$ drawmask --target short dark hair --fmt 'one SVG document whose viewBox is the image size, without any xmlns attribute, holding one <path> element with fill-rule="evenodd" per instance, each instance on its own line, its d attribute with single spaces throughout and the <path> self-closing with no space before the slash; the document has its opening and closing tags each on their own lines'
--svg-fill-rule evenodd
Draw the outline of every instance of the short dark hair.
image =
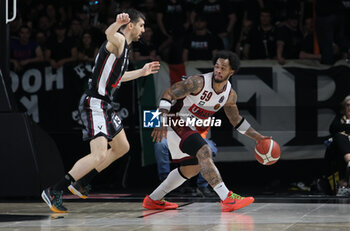
<svg viewBox="0 0 350 231">
<path fill-rule="evenodd" d="M 213 64 L 215 65 L 218 59 L 220 58 L 224 59 L 228 59 L 230 64 L 230 67 L 237 72 L 238 71 L 240 66 L 240 62 L 239 58 L 236 54 L 231 51 L 225 50 L 220 50 L 222 51 L 217 51 L 213 58 Z"/>
<path fill-rule="evenodd" d="M 130 22 L 135 24 L 136 23 L 141 19 L 143 19 L 145 22 L 146 18 L 145 15 L 141 12 L 135 9 L 132 8 L 128 9 L 120 13 L 127 13 L 129 15 L 130 21 Z M 127 24 L 123 25 L 120 29 L 124 29 L 125 28 Z"/>
</svg>

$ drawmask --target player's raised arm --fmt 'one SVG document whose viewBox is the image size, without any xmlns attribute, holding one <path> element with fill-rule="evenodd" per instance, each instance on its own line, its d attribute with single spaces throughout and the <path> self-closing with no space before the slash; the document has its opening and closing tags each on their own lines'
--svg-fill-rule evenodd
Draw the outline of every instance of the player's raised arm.
<svg viewBox="0 0 350 231">
<path fill-rule="evenodd" d="M 239 112 L 238 108 L 236 104 L 237 99 L 237 95 L 235 91 L 231 89 L 230 95 L 229 98 L 224 106 L 224 110 L 227 117 L 232 125 L 234 126 L 237 131 L 253 139 L 257 142 L 260 140 L 270 138 L 272 137 L 267 137 L 262 135 L 253 128 L 251 126 L 247 120 L 239 114 Z"/>
<path fill-rule="evenodd" d="M 105 33 L 108 41 L 114 45 L 116 47 L 121 47 L 123 44 L 124 46 L 125 38 L 122 34 L 116 32 L 122 27 L 122 26 L 130 22 L 130 19 L 128 14 L 126 13 L 121 13 L 117 15 L 116 20 L 113 24 L 112 24 L 106 29 Z"/>
</svg>

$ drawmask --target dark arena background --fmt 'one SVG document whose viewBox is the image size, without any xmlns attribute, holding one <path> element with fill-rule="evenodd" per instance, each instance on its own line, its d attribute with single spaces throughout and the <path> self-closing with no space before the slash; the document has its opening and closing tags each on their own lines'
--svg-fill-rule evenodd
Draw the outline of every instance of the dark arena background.
<svg viewBox="0 0 350 231">
<path fill-rule="evenodd" d="M 334 135 L 329 129 L 333 121 L 345 108 L 341 103 L 350 93 L 350 0 L 342 0 L 119 0 L 0 0 L 0 230 L 241 230 L 348 230 L 350 226 L 350 190 L 347 184 L 347 162 L 337 149 L 331 149 Z M 185 76 L 213 72 L 212 55 L 223 49 L 235 52 L 240 57 L 240 69 L 229 79 L 236 93 L 239 111 L 255 129 L 265 136 L 271 136 L 281 147 L 281 157 L 274 165 L 262 165 L 256 159 L 254 153 L 256 142 L 240 133 L 230 124 L 222 108 L 214 117 L 222 121 L 221 127 L 211 127 L 207 137 L 215 143 L 218 150 L 214 161 L 228 189 L 242 196 L 254 196 L 255 203 L 236 211 L 227 213 L 220 211 L 220 199 L 210 186 L 204 190 L 197 185 L 197 177 L 192 178 L 167 195 L 164 199 L 180 204 L 177 210 L 145 210 L 141 203 L 163 180 L 158 171 L 151 128 L 146 120 L 146 111 L 156 110 L 164 90 Z M 82 124 L 78 110 L 79 99 L 87 88 L 98 49 L 106 39 L 105 31 L 116 19 L 116 14 L 129 8 L 136 8 L 146 16 L 145 31 L 138 42 L 132 42 L 128 70 L 136 70 L 149 61 L 159 60 L 161 67 L 157 74 L 122 83 L 114 98 L 113 107 L 122 121 L 130 146 L 129 152 L 104 170 L 91 181 L 92 188 L 88 198 L 84 200 L 65 190 L 62 199 L 69 212 L 62 214 L 52 213 L 40 196 L 42 191 L 62 178 L 78 160 L 90 152 L 89 142 L 82 141 Z M 178 164 L 170 160 L 170 169 L 177 168 Z"/>
</svg>

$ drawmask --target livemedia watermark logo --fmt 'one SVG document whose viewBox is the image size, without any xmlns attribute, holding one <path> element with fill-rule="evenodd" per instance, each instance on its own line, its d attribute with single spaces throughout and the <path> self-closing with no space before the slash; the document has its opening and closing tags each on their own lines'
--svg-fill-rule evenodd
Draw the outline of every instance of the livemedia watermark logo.
<svg viewBox="0 0 350 231">
<path fill-rule="evenodd" d="M 143 113 L 143 124 L 144 128 L 154 128 L 161 127 L 162 124 L 165 127 L 173 126 L 186 127 L 220 127 L 222 123 L 221 119 L 217 119 L 214 117 L 209 117 L 205 119 L 201 119 L 197 118 L 192 115 L 185 114 L 187 115 L 177 113 L 175 114 L 168 114 L 165 116 L 161 116 L 161 113 L 158 108 L 157 110 L 144 110 Z"/>
</svg>

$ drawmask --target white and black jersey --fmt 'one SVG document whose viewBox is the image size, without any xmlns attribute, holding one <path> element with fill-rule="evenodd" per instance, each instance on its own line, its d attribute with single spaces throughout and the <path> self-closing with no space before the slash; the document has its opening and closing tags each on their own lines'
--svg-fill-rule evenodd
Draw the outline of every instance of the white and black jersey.
<svg viewBox="0 0 350 231">
<path fill-rule="evenodd" d="M 122 77 L 127 69 L 128 65 L 128 55 L 129 51 L 127 42 L 125 41 L 124 49 L 122 53 L 119 58 L 114 54 L 107 50 L 106 45 L 108 41 L 106 40 L 101 46 L 97 55 L 94 66 L 92 72 L 92 76 L 89 82 L 89 88 L 86 93 L 87 95 L 107 101 L 111 101 L 114 93 L 120 83 Z"/>
<path fill-rule="evenodd" d="M 89 88 L 83 95 L 80 101 L 79 110 L 81 119 L 83 123 L 83 140 L 90 140 L 100 136 L 106 137 L 108 141 L 111 141 L 123 128 L 121 120 L 111 105 L 114 93 L 119 87 L 121 79 L 127 69 L 128 63 L 128 45 L 125 40 L 124 50 L 118 59 L 115 54 L 108 51 L 106 47 L 107 41 L 105 41 L 101 46 L 98 54 L 95 60 L 95 64 L 92 71 L 92 76 L 89 82 Z"/>
</svg>

